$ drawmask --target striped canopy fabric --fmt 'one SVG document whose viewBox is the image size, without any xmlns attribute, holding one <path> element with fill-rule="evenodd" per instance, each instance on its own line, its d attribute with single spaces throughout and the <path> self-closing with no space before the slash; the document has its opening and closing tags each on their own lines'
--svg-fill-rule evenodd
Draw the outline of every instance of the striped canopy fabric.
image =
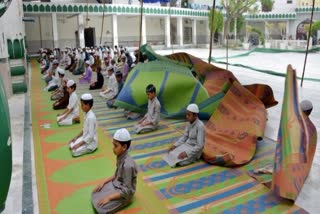
<svg viewBox="0 0 320 214">
<path fill-rule="evenodd" d="M 117 98 L 115 105 L 132 111 L 144 113 L 147 109 L 148 100 L 145 91 L 146 86 L 149 84 L 154 84 L 157 90 L 157 96 L 161 104 L 161 113 L 163 117 L 185 117 L 185 110 L 187 105 L 191 103 L 198 103 L 200 110 L 200 118 L 205 119 L 209 119 L 223 97 L 229 86 L 227 82 L 222 91 L 213 96 L 209 96 L 206 89 L 203 86 L 192 74 L 189 68 L 184 66 L 180 66 L 170 62 L 158 61 L 153 61 L 146 63 L 140 63 L 132 70 L 131 70 L 123 88 Z"/>
<path fill-rule="evenodd" d="M 257 138 L 263 136 L 266 122 L 266 110 L 262 102 L 249 91 L 242 86 L 235 80 L 230 88 L 206 125 L 206 132 L 205 145 L 203 151 L 203 156 L 204 160 L 211 164 L 226 166 L 233 166 L 246 164 L 252 159 L 256 151 Z"/>
<path fill-rule="evenodd" d="M 314 125 L 311 121 L 302 111 L 299 105 L 298 98 L 296 75 L 296 71 L 292 69 L 290 64 L 287 69 L 287 75 L 285 83 L 285 90 L 283 102 L 280 126 L 278 134 L 278 140 L 276 148 L 274 170 L 272 182 L 272 188 L 276 194 L 284 198 L 295 200 L 297 197 L 309 173 L 312 163 L 316 147 L 317 139 L 317 131 Z"/>
</svg>

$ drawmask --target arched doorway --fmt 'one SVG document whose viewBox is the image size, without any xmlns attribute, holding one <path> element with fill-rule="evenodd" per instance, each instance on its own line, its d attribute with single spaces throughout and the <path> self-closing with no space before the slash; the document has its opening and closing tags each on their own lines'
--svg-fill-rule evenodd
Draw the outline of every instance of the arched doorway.
<svg viewBox="0 0 320 214">
<path fill-rule="evenodd" d="M 307 37 L 308 33 L 306 28 L 305 27 L 306 24 L 310 24 L 311 22 L 311 20 L 309 19 L 307 19 L 303 21 L 297 26 L 296 35 L 296 39 L 299 40 L 307 40 Z M 316 40 L 316 34 L 312 35 L 311 35 L 313 39 L 313 45 Z"/>
</svg>

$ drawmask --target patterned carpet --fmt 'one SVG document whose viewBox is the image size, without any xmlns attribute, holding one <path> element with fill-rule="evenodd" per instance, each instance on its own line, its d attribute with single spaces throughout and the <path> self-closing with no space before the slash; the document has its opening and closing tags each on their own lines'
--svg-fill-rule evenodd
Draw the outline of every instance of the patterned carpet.
<svg viewBox="0 0 320 214">
<path fill-rule="evenodd" d="M 67 142 L 81 130 L 83 123 L 69 127 L 58 127 L 55 122 L 57 111 L 52 110 L 49 93 L 43 91 L 44 84 L 41 78 L 37 63 L 32 60 L 32 77 L 31 90 L 33 135 L 35 152 L 36 170 L 40 213 L 94 213 L 90 199 L 92 189 L 105 178 L 112 175 L 115 170 L 115 160 L 111 143 L 113 133 L 119 128 L 126 127 L 132 134 L 133 141 L 130 153 L 139 166 L 139 174 L 136 194 L 133 203 L 120 213 L 280 213 L 285 212 L 304 213 L 305 211 L 286 200 L 282 200 L 273 195 L 270 189 L 259 182 L 271 180 L 271 176 L 261 176 L 256 180 L 249 176 L 257 168 L 273 163 L 275 143 L 267 139 L 263 142 L 259 142 L 257 152 L 251 162 L 244 166 L 236 168 L 228 168 L 210 165 L 202 161 L 188 166 L 176 168 L 170 168 L 161 158 L 171 143 L 178 139 L 182 134 L 185 122 L 183 119 L 161 119 L 159 130 L 150 134 L 137 135 L 132 132 L 132 128 L 136 121 L 123 118 L 123 109 L 108 109 L 103 99 L 98 96 L 99 91 L 90 91 L 94 97 L 94 105 L 93 110 L 97 116 L 99 128 L 98 132 L 99 148 L 95 153 L 78 158 L 72 158 L 71 154 L 67 147 Z M 77 85 L 77 91 L 78 96 L 87 91 L 88 87 Z M 50 129 L 40 126 L 47 123 L 51 124 Z M 72 79 L 77 80 L 77 76 Z"/>
</svg>

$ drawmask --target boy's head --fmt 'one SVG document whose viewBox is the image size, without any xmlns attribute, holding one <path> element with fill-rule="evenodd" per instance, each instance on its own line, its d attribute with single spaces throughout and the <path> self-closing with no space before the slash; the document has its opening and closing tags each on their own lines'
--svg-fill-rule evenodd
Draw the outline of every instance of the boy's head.
<svg viewBox="0 0 320 214">
<path fill-rule="evenodd" d="M 85 60 L 85 65 L 86 67 L 90 66 L 90 61 L 88 59 L 86 62 Z"/>
<path fill-rule="evenodd" d="M 63 78 L 65 74 L 65 71 L 62 69 L 58 69 L 58 73 L 60 78 Z"/>
<path fill-rule="evenodd" d="M 109 77 L 110 76 L 112 75 L 114 71 L 114 67 L 113 66 L 109 66 L 107 69 Z"/>
<path fill-rule="evenodd" d="M 67 85 L 67 90 L 70 95 L 73 91 L 77 90 L 76 89 L 76 82 L 75 84 L 74 80 L 68 80 Z"/>
<path fill-rule="evenodd" d="M 148 99 L 152 100 L 156 95 L 156 88 L 153 84 L 149 84 L 146 88 L 146 93 L 148 97 Z"/>
<path fill-rule="evenodd" d="M 127 129 L 123 128 L 121 128 L 116 131 L 113 137 L 113 151 L 116 156 L 119 156 L 126 152 L 130 147 L 131 143 L 131 138 L 130 134 Z"/>
<path fill-rule="evenodd" d="M 194 104 L 190 104 L 187 106 L 186 117 L 187 121 L 190 121 L 188 122 L 193 123 L 198 117 L 199 109 L 197 105 L 197 104 L 192 103 Z"/>
<path fill-rule="evenodd" d="M 87 112 L 92 108 L 93 104 L 93 98 L 91 94 L 89 93 L 84 93 L 86 94 L 82 94 L 80 101 L 81 99 L 81 107 L 84 112 Z"/>
<path fill-rule="evenodd" d="M 313 109 L 313 105 L 311 101 L 307 100 L 303 100 L 300 104 L 300 106 L 303 112 L 306 116 L 309 116 L 311 113 Z"/>
<path fill-rule="evenodd" d="M 117 82 L 120 82 L 121 81 L 123 76 L 121 71 L 117 71 L 115 74 Z"/>
<path fill-rule="evenodd" d="M 55 70 L 58 66 L 59 64 L 59 61 L 57 60 L 53 60 L 52 65 Z"/>
<path fill-rule="evenodd" d="M 126 62 L 126 58 L 128 58 L 124 55 L 126 54 L 122 54 L 121 56 L 121 60 L 122 62 Z"/>
</svg>

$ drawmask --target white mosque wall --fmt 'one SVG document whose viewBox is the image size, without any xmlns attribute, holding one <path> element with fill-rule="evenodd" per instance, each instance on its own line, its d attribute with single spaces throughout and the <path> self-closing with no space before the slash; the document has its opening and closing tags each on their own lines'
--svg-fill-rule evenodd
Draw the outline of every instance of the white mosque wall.
<svg viewBox="0 0 320 214">
<path fill-rule="evenodd" d="M 50 15 L 43 15 L 39 16 L 31 16 L 35 18 L 35 22 L 27 22 L 25 26 L 26 26 L 26 40 L 29 52 L 33 53 L 38 51 L 38 49 L 42 47 L 53 48 L 53 39 L 52 20 L 52 16 Z"/>
<path fill-rule="evenodd" d="M 0 57 L 0 74 L 4 81 L 6 93 L 9 98 L 12 94 L 12 88 L 10 71 L 9 66 L 10 66 L 8 58 L 7 39 L 12 39 L 10 40 L 19 39 L 23 39 L 25 35 L 25 29 L 24 24 L 22 20 L 23 15 L 22 4 L 22 0 L 13 0 L 10 5 L 6 12 L 4 13 L 0 19 Z"/>
<path fill-rule="evenodd" d="M 165 41 L 165 22 L 164 18 L 154 17 L 146 17 L 146 26 L 147 42 L 151 44 L 152 45 L 164 45 Z"/>
<path fill-rule="evenodd" d="M 38 15 L 36 16 L 31 16 L 35 18 L 35 22 L 30 22 L 26 23 L 26 30 L 28 49 L 31 52 L 36 52 L 41 47 L 54 48 L 53 40 L 52 15 Z M 118 34 L 119 44 L 127 46 L 137 46 L 139 39 L 139 24 L 140 16 L 118 16 Z M 59 47 L 62 48 L 67 47 L 76 47 L 76 35 L 75 33 L 78 29 L 77 15 L 72 17 L 65 15 L 57 15 L 57 23 Z M 164 17 L 152 17 L 146 16 L 146 29 L 147 41 L 154 45 L 164 45 Z M 84 14 L 84 21 L 86 29 L 90 27 L 95 29 L 95 44 L 100 46 L 100 41 L 102 20 L 102 16 L 88 16 L 89 20 L 86 24 L 86 17 Z M 112 16 L 106 16 L 104 22 L 103 32 L 101 45 L 112 45 Z"/>
<path fill-rule="evenodd" d="M 139 16 L 118 16 L 118 35 L 119 45 L 130 46 L 138 46 L 139 36 Z M 146 27 L 146 32 L 150 31 L 152 30 Z"/>
<path fill-rule="evenodd" d="M 21 0 L 12 0 L 12 1 L 8 9 L 0 19 L 0 25 L 3 32 L 5 32 L 7 38 L 10 39 L 18 38 L 21 39 L 25 36 L 25 31 L 24 24 L 22 20 L 23 15 L 22 2 Z"/>
<path fill-rule="evenodd" d="M 202 20 L 197 20 L 196 28 L 197 30 L 196 35 L 197 33 L 197 44 L 207 44 L 209 43 L 208 38 L 209 40 L 209 36 L 206 34 L 209 34 L 209 30 L 208 21 Z"/>
<path fill-rule="evenodd" d="M 296 36 L 297 28 L 300 23 L 304 21 L 309 19 L 310 21 L 311 17 L 311 13 L 301 13 L 297 15 L 297 19 L 292 21 L 291 23 L 290 21 L 290 28 L 289 26 L 290 35 L 292 35 L 294 39 Z M 320 20 L 320 13 L 314 13 L 313 20 L 315 21 Z"/>
<path fill-rule="evenodd" d="M 294 12 L 296 7 L 297 7 L 297 4 L 298 0 L 275 0 L 274 3 L 273 12 L 278 12 L 283 13 L 290 12 Z"/>
<path fill-rule="evenodd" d="M 68 46 L 69 47 L 76 47 L 76 35 L 75 33 L 78 29 L 78 23 L 77 16 L 69 17 L 71 16 L 65 16 L 67 15 L 61 16 L 57 15 L 57 24 L 58 36 L 59 46 L 63 48 L 64 47 Z"/>
</svg>

